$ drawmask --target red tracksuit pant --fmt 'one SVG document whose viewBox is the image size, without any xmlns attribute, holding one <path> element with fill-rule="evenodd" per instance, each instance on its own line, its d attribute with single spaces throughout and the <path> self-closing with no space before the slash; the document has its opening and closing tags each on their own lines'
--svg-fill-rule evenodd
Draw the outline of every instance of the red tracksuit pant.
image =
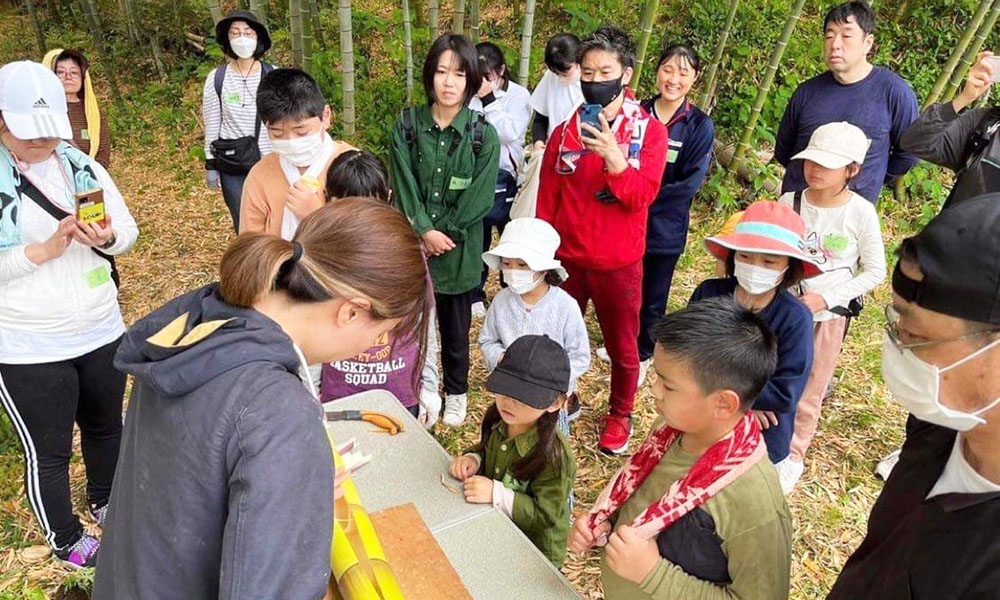
<svg viewBox="0 0 1000 600">
<path fill-rule="evenodd" d="M 642 294 L 642 260 L 628 266 L 610 270 L 591 270 L 580 268 L 564 263 L 570 278 L 560 286 L 577 301 L 582 311 L 585 315 L 588 302 L 592 300 L 612 366 L 611 377 L 610 411 L 613 415 L 631 416 L 638 382 L 639 362 L 637 341 Z"/>
</svg>

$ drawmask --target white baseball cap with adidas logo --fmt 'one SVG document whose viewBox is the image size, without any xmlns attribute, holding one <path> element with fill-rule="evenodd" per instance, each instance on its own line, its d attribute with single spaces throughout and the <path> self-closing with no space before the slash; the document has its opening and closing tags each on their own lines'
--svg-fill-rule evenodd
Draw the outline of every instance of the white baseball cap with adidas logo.
<svg viewBox="0 0 1000 600">
<path fill-rule="evenodd" d="M 9 63 L 0 68 L 0 115 L 10 131 L 17 138 L 23 140 L 43 138 L 53 138 L 72 139 L 72 129 L 68 118 L 64 87 L 53 71 L 38 63 L 30 61 L 18 61 Z"/>
</svg>

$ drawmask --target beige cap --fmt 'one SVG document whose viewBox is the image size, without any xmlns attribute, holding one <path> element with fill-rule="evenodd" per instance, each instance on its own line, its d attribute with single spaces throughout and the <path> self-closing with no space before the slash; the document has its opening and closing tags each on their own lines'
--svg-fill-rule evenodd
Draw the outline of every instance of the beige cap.
<svg viewBox="0 0 1000 600">
<path fill-rule="evenodd" d="M 829 169 L 835 169 L 845 167 L 853 163 L 863 164 L 870 142 L 863 131 L 858 127 L 847 122 L 835 122 L 823 125 L 816 129 L 811 136 L 808 146 L 801 152 L 793 156 L 791 160 L 809 160 Z"/>
</svg>

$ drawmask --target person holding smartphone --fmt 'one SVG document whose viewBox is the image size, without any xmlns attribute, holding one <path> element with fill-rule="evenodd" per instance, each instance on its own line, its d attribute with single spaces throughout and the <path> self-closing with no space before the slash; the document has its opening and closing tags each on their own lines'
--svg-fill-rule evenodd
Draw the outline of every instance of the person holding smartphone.
<svg viewBox="0 0 1000 600">
<path fill-rule="evenodd" d="M 970 198 L 1000 190 L 1000 137 L 997 133 L 1000 128 L 1000 108 L 995 106 L 975 108 L 968 108 L 989 91 L 1000 76 L 1000 57 L 994 56 L 993 52 L 980 52 L 962 90 L 953 100 L 930 105 L 902 136 L 901 145 L 904 150 L 932 163 L 948 168 L 956 173 L 954 185 L 943 207 L 947 208 Z"/>
<path fill-rule="evenodd" d="M 103 525 L 119 453 L 125 376 L 113 367 L 112 360 L 126 329 L 119 306 L 113 257 L 131 249 L 139 231 L 122 197 L 104 167 L 65 141 L 73 138 L 63 86 L 56 74 L 39 63 L 20 61 L 0 67 L 0 291 L 0 401 L 21 442 L 25 452 L 25 492 L 42 534 L 58 559 L 74 567 L 93 567 L 100 542 L 85 532 L 72 507 L 69 479 L 74 424 L 79 426 L 87 480 L 87 508 L 97 525 Z M 102 196 L 104 218 L 82 224 L 77 217 L 78 197 L 95 203 Z"/>
<path fill-rule="evenodd" d="M 658 194 L 667 158 L 667 128 L 642 107 L 629 87 L 635 62 L 635 45 L 626 33 L 617 27 L 602 26 L 583 40 L 580 47 L 582 106 L 553 131 L 542 160 L 536 216 L 552 224 L 563 240 L 557 254 L 569 276 L 563 287 L 579 304 L 584 315 L 588 301 L 593 300 L 612 366 L 610 408 L 599 442 L 600 450 L 609 453 L 625 452 L 631 433 L 631 416 L 639 370 L 638 337 L 648 210 Z"/>
</svg>

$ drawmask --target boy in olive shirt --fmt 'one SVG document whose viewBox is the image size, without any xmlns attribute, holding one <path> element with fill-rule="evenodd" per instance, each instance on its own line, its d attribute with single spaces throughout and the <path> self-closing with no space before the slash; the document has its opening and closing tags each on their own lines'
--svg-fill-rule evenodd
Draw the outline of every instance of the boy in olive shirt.
<svg viewBox="0 0 1000 600">
<path fill-rule="evenodd" d="M 654 353 L 656 379 L 652 389 L 660 418 L 649 437 L 602 493 L 589 513 L 578 517 L 568 538 L 569 548 L 579 554 L 596 545 L 603 545 L 602 577 L 606 600 L 670 599 L 699 600 L 739 598 L 758 600 L 786 599 L 789 591 L 791 520 L 774 468 L 768 460 L 758 421 L 748 412 L 754 400 L 776 367 L 776 339 L 760 319 L 728 298 L 716 298 L 697 302 L 662 319 L 653 332 L 657 342 Z"/>
</svg>

